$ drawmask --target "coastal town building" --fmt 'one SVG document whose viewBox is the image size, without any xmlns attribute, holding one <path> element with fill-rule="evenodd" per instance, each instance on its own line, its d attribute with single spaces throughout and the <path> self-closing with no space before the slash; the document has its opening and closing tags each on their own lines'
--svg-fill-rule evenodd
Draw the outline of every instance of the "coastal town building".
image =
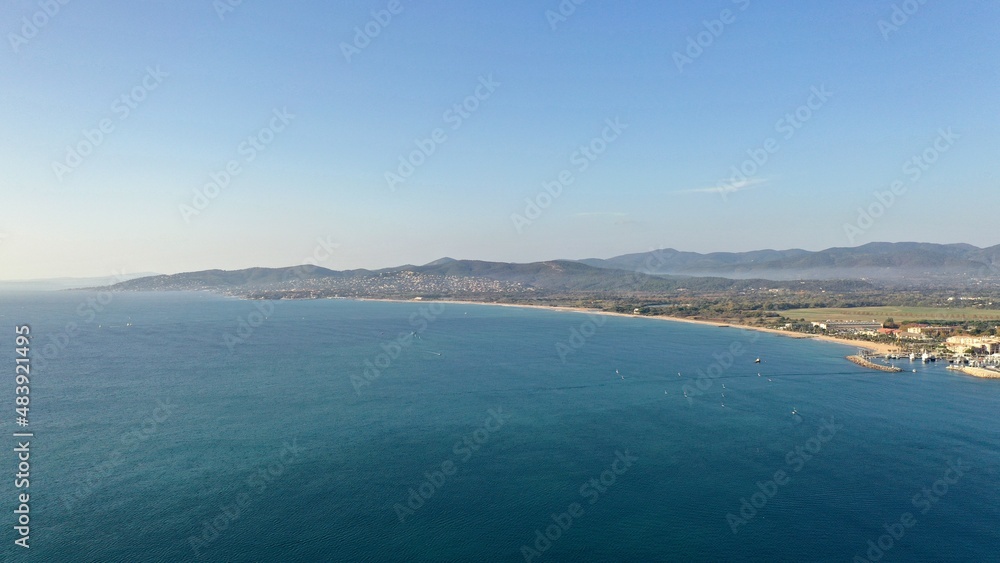
<svg viewBox="0 0 1000 563">
<path fill-rule="evenodd" d="M 828 321 L 822 322 L 811 322 L 812 325 L 831 332 L 840 332 L 861 333 L 865 332 L 872 333 L 882 328 L 882 323 L 875 321 L 868 322 L 860 321 Z"/>
<path fill-rule="evenodd" d="M 949 333 L 955 330 L 955 327 L 949 326 L 934 326 L 922 324 L 918 324 L 916 325 L 908 326 L 905 331 L 910 334 L 918 334 L 945 333 Z"/>
<path fill-rule="evenodd" d="M 955 353 L 964 353 L 971 348 L 975 354 L 991 354 L 1000 353 L 1000 337 L 953 336 L 946 339 L 945 345 L 951 351 Z"/>
<path fill-rule="evenodd" d="M 894 335 L 899 339 L 921 341 L 931 340 L 933 338 L 927 333 L 916 333 L 899 331 Z"/>
</svg>

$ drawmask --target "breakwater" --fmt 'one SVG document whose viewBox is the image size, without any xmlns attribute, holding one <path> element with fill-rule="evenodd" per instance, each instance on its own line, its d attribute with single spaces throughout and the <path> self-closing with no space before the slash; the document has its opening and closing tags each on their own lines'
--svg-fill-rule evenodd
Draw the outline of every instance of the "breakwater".
<svg viewBox="0 0 1000 563">
<path fill-rule="evenodd" d="M 957 370 L 966 374 L 971 375 L 976 377 L 996 379 L 1000 379 L 1000 371 L 998 371 L 976 367 L 965 366 L 960 368 Z"/>
<path fill-rule="evenodd" d="M 846 356 L 848 360 L 864 367 L 876 370 L 888 372 L 902 372 L 901 368 L 893 366 L 888 366 L 872 362 L 859 355 Z"/>
</svg>

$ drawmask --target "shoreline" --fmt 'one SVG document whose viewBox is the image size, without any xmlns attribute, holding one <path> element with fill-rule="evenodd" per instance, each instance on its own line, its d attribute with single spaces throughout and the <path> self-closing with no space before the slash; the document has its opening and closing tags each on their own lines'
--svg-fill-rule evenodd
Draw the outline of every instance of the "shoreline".
<svg viewBox="0 0 1000 563">
<path fill-rule="evenodd" d="M 1000 379 L 1000 372 L 983 368 L 964 366 L 956 370 L 973 377 L 989 379 Z"/>
<path fill-rule="evenodd" d="M 810 339 L 853 347 L 857 349 L 863 349 L 878 355 L 885 355 L 895 351 L 899 348 L 891 344 L 854 340 L 824 335 L 815 335 L 733 323 L 682 318 L 661 315 L 657 316 L 637 315 L 577 307 L 482 302 L 459 300 L 444 300 L 436 299 L 418 300 L 362 298 L 357 298 L 356 301 L 378 301 L 408 303 L 436 303 L 511 307 L 573 313 L 595 314 L 631 318 L 636 318 L 685 323 L 696 324 L 721 328 L 735 328 L 768 333 L 795 339 Z"/>
</svg>

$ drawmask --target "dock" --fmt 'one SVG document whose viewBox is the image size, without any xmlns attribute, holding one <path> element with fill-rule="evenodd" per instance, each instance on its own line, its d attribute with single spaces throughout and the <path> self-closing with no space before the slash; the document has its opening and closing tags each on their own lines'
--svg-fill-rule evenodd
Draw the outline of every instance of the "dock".
<svg viewBox="0 0 1000 563">
<path fill-rule="evenodd" d="M 859 355 L 852 355 L 845 358 L 850 361 L 861 366 L 871 369 L 887 372 L 903 372 L 902 368 L 874 363 Z"/>
</svg>

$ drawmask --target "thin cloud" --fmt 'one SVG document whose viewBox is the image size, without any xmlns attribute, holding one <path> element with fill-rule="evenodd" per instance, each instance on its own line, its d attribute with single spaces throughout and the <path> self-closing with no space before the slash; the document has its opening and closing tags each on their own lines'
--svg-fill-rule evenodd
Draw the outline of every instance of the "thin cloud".
<svg viewBox="0 0 1000 563">
<path fill-rule="evenodd" d="M 575 214 L 575 216 L 580 217 L 627 217 L 629 213 L 621 212 L 580 212 Z"/>
<path fill-rule="evenodd" d="M 675 191 L 674 193 L 706 193 L 725 194 L 734 193 L 767 183 L 768 179 L 758 178 L 754 178 L 733 182 L 724 182 L 712 187 L 699 188 Z"/>
<path fill-rule="evenodd" d="M 640 224 L 641 221 L 631 218 L 629 213 L 621 212 L 580 212 L 573 215 L 576 217 L 592 219 L 612 219 L 613 225 L 623 225 Z"/>
</svg>

